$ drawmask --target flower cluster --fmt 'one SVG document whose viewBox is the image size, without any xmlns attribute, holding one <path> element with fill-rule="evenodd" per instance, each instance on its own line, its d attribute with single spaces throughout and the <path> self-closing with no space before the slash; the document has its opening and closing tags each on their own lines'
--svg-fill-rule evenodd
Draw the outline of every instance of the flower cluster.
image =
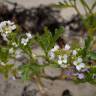
<svg viewBox="0 0 96 96">
<path fill-rule="evenodd" d="M 32 33 L 26 33 L 26 38 L 22 38 L 21 41 L 21 45 L 22 43 L 25 47 L 31 38 L 32 40 L 33 36 L 30 34 Z"/>
<path fill-rule="evenodd" d="M 60 56 L 59 54 L 58 59 L 58 64 L 61 66 L 59 67 L 66 68 L 67 66 L 68 59 L 67 61 L 68 57 L 65 53 L 64 56 Z"/>
<path fill-rule="evenodd" d="M 68 54 L 66 53 L 63 54 L 58 56 L 58 64 L 61 66 L 59 67 L 66 68 L 67 67 L 68 61 Z M 63 50 L 66 51 L 68 51 L 70 48 L 71 47 L 67 44 L 66 44 Z"/>
<path fill-rule="evenodd" d="M 7 39 L 8 34 L 9 34 L 16 29 L 16 24 L 15 26 L 14 22 L 8 21 L 4 21 L 0 23 L 0 33 L 3 38 L 3 40 L 8 41 L 8 37 Z"/>
<path fill-rule="evenodd" d="M 52 48 L 49 52 L 49 58 L 54 61 L 56 61 L 59 66 L 64 69 L 69 69 L 74 68 L 72 69 L 74 72 L 75 73 L 70 75 L 76 76 L 80 79 L 83 79 L 84 75 L 81 71 L 85 69 L 86 68 L 86 64 L 85 64 L 83 59 L 82 56 L 79 55 L 78 52 L 79 54 L 79 49 L 74 49 L 72 50 L 69 44 L 66 44 L 64 48 L 61 49 L 58 45 L 55 45 L 54 48 Z"/>
<path fill-rule="evenodd" d="M 54 48 L 53 48 L 49 51 L 49 55 L 50 59 L 55 60 L 57 61 L 60 66 L 60 67 L 65 68 L 66 68 L 70 60 L 70 66 L 72 63 L 73 67 L 74 65 L 79 72 L 82 68 L 85 68 L 85 65 L 82 58 L 79 56 L 78 57 L 78 53 L 77 50 L 72 50 L 70 49 L 70 45 L 68 44 L 67 43 L 63 49 L 60 49 L 58 45 L 55 45 Z M 57 53 L 59 54 L 56 54 Z"/>
<path fill-rule="evenodd" d="M 56 52 L 60 53 L 57 51 L 60 51 L 60 47 L 57 45 L 53 46 L 55 47 L 53 48 L 49 51 L 49 58 L 52 60 L 56 60 L 60 66 L 61 67 L 66 68 L 67 67 L 68 59 L 68 55 L 69 54 L 65 53 L 70 50 L 70 46 L 67 44 L 66 44 L 62 51 L 64 51 L 62 52 L 66 51 L 63 55 L 61 51 L 61 54 L 56 55 Z M 68 52 L 68 53 L 69 53 L 70 52 Z"/>
</svg>

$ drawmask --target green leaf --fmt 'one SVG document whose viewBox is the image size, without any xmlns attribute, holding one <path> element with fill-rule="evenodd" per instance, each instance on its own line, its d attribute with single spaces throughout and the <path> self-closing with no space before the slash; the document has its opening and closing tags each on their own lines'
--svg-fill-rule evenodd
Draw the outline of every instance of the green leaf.
<svg viewBox="0 0 96 96">
<path fill-rule="evenodd" d="M 48 29 L 46 26 L 44 30 L 46 32 L 41 36 L 37 36 L 37 41 L 40 45 L 41 46 L 45 53 L 46 55 L 48 51 L 53 48 L 56 42 L 56 41 L 61 35 L 64 31 L 64 29 L 65 28 L 61 27 L 60 28 L 55 30 L 55 35 L 53 37 L 52 34 Z"/>
<path fill-rule="evenodd" d="M 69 4 L 67 3 L 69 2 L 58 2 L 58 4 L 52 4 L 51 6 L 58 8 L 66 8 L 73 7 L 73 5 Z"/>
<path fill-rule="evenodd" d="M 91 11 L 92 9 L 93 11 L 96 6 L 96 1 L 95 1 L 92 6 L 91 9 Z"/>
<path fill-rule="evenodd" d="M 39 75 L 40 74 L 42 69 L 43 69 L 44 66 L 43 65 L 33 64 L 31 66 L 32 74 L 37 75 Z"/>
<path fill-rule="evenodd" d="M 85 18 L 82 19 L 82 21 L 84 25 L 85 29 L 86 27 L 87 32 L 90 32 L 88 34 L 92 36 L 93 36 L 96 31 L 96 14 L 92 14 L 90 15 L 89 15 Z"/>
<path fill-rule="evenodd" d="M 91 51 L 91 52 L 88 53 L 87 57 L 93 60 L 96 60 L 96 52 Z"/>
<path fill-rule="evenodd" d="M 85 38 L 85 48 L 87 51 L 88 47 L 89 49 L 92 41 L 92 37 L 90 36 L 88 36 L 86 40 Z"/>
<path fill-rule="evenodd" d="M 30 69 L 30 65 L 28 64 L 21 66 L 20 71 L 21 69 L 22 75 L 22 79 L 25 80 L 29 80 Z"/>
<path fill-rule="evenodd" d="M 85 44 L 83 49 L 81 49 L 81 53 L 82 57 L 86 58 L 87 55 L 90 50 L 90 47 L 92 39 L 89 35 L 85 40 Z"/>
<path fill-rule="evenodd" d="M 93 77 L 94 74 L 96 74 L 96 67 L 92 67 L 91 69 L 90 67 L 90 72 L 87 72 L 85 75 L 85 81 L 91 83 L 92 84 L 96 84 L 96 79 L 94 78 Z"/>
<path fill-rule="evenodd" d="M 2 47 L 1 49 L 0 47 L 0 60 L 4 62 L 7 62 L 9 54 L 9 51 L 7 47 L 6 48 Z"/>
<path fill-rule="evenodd" d="M 31 78 L 31 76 L 35 75 L 39 75 L 44 66 L 43 65 L 33 64 L 24 64 L 26 65 L 22 65 L 20 69 L 22 73 L 22 79 L 25 80 L 30 80 Z"/>
<path fill-rule="evenodd" d="M 53 36 L 55 43 L 57 39 L 58 40 L 60 36 L 61 36 L 64 31 L 64 27 L 61 26 L 59 29 L 55 29 L 55 33 L 54 38 Z"/>
</svg>

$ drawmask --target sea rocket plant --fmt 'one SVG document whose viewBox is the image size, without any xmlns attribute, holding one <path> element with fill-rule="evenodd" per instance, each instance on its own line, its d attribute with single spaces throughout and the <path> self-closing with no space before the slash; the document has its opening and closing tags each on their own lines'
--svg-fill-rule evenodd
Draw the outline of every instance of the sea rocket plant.
<svg viewBox="0 0 96 96">
<path fill-rule="evenodd" d="M 40 77 L 44 76 L 44 68 L 47 66 L 53 66 L 57 68 L 61 68 L 62 74 L 61 72 L 60 79 L 62 79 L 71 80 L 79 82 L 88 82 L 93 84 L 94 82 L 96 85 L 96 53 L 92 48 L 95 40 L 96 43 L 96 40 L 93 39 L 96 34 L 94 34 L 96 31 L 96 15 L 93 11 L 96 6 L 96 2 L 93 3 L 91 7 L 89 7 L 89 6 L 85 0 L 80 0 L 80 2 L 82 5 L 85 11 L 86 16 L 82 16 L 82 15 L 77 6 L 77 0 L 66 0 L 66 2 L 58 2 L 60 3 L 55 5 L 55 6 L 61 8 L 65 8 L 70 7 L 74 8 L 77 13 L 80 17 L 80 19 L 82 22 L 83 28 L 80 27 L 82 32 L 84 36 L 85 36 L 84 32 L 82 31 L 86 31 L 86 36 L 84 39 L 84 46 L 80 48 L 72 48 L 71 44 L 67 44 L 62 48 L 56 43 L 63 33 L 65 28 L 61 27 L 55 30 L 54 35 L 49 31 L 47 27 L 44 28 L 44 32 L 46 32 L 41 36 L 37 35 L 33 37 L 33 36 L 30 32 L 26 32 L 25 34 L 20 33 L 20 32 L 14 22 L 8 21 L 4 21 L 0 23 L 0 35 L 5 43 L 5 45 L 0 44 L 0 73 L 5 74 L 3 75 L 7 78 L 11 76 L 11 79 L 16 80 L 18 77 L 23 79 L 24 80 L 29 80 L 34 79 L 39 82 L 37 83 L 41 92 L 45 96 L 44 94 L 44 90 L 42 88 L 41 89 L 42 83 L 40 87 L 41 80 L 40 82 Z M 9 60 L 12 59 L 19 60 L 17 59 L 21 60 L 22 55 L 23 56 L 26 55 L 27 57 L 26 63 L 19 65 L 21 66 L 17 66 L 14 64 L 10 64 Z M 42 49 L 44 53 L 42 56 L 40 55 L 33 54 L 32 47 L 33 44 L 37 43 L 36 44 L 38 43 Z M 38 57 L 42 57 L 44 60 L 44 64 L 39 64 L 38 61 Z"/>
<path fill-rule="evenodd" d="M 65 79 L 75 80 L 79 80 L 78 79 L 82 81 L 83 80 L 88 81 L 87 78 L 87 77 L 91 75 L 87 75 L 91 72 L 93 75 L 90 77 L 93 81 L 93 76 L 95 73 L 91 67 L 88 63 L 89 62 L 88 59 L 94 59 L 96 58 L 92 55 L 96 53 L 94 53 L 87 49 L 88 45 L 87 45 L 89 41 L 87 41 L 91 38 L 88 38 L 88 40 L 85 40 L 85 47 L 83 48 L 76 48 L 72 49 L 70 44 L 65 44 L 64 48 L 60 48 L 58 44 L 56 44 L 56 41 L 59 37 L 58 32 L 60 32 L 60 34 L 64 31 L 62 28 L 57 30 L 54 37 L 52 37 L 52 35 L 46 28 L 45 32 L 46 31 L 44 35 L 42 36 L 34 36 L 29 32 L 25 32 L 27 33 L 23 34 L 16 32 L 16 26 L 13 22 L 9 21 L 5 21 L 0 23 L 0 33 L 4 41 L 6 41 L 6 45 L 4 46 L 0 45 L 0 72 L 2 73 L 7 77 L 8 77 L 10 73 L 13 79 L 14 77 L 14 81 L 19 75 L 19 77 L 24 79 L 28 79 L 32 78 L 30 76 L 38 75 L 42 74 L 44 68 L 47 66 L 54 65 L 52 66 L 61 68 L 64 72 Z M 37 43 L 38 42 L 43 50 L 44 50 L 44 56 L 40 56 L 45 60 L 44 64 L 40 65 L 38 63 L 38 57 L 41 57 L 34 54 L 32 52 L 32 45 L 35 43 L 33 42 Z M 20 60 L 20 58 L 26 54 L 28 63 L 17 67 L 15 64 L 9 64 L 9 60 L 12 59 Z M 85 51 L 87 50 L 87 52 Z M 85 53 L 86 52 L 86 55 Z"/>
<path fill-rule="evenodd" d="M 31 33 L 26 33 L 26 38 L 22 38 L 21 41 L 21 45 L 22 43 L 25 47 L 31 38 L 32 40 L 32 36 Z"/>
</svg>

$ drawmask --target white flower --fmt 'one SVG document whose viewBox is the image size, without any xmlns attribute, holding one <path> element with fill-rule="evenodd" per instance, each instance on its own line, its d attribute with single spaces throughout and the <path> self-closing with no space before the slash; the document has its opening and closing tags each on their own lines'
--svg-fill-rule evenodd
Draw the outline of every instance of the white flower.
<svg viewBox="0 0 96 96">
<path fill-rule="evenodd" d="M 59 63 L 60 67 L 65 68 L 67 67 L 66 63 L 68 62 L 65 60 L 66 61 L 62 60 L 58 60 L 58 65 Z"/>
<path fill-rule="evenodd" d="M 68 55 L 66 54 L 64 54 L 63 58 L 66 59 L 68 58 Z"/>
<path fill-rule="evenodd" d="M 12 29 L 9 27 L 5 27 L 5 29 L 3 33 L 7 33 L 5 34 L 7 35 L 12 32 Z"/>
<path fill-rule="evenodd" d="M 62 65 L 63 61 L 62 63 L 62 60 L 58 60 L 58 64 L 61 65 Z"/>
<path fill-rule="evenodd" d="M 76 59 L 78 60 L 73 61 L 73 64 L 77 67 L 75 68 L 79 71 L 86 66 L 85 65 L 83 62 L 83 59 L 79 57 L 79 58 Z"/>
<path fill-rule="evenodd" d="M 8 20 L 7 23 L 10 25 L 14 25 L 14 22 L 12 22 Z"/>
<path fill-rule="evenodd" d="M 27 44 L 29 40 L 27 37 L 26 39 L 24 38 L 21 39 L 21 44 L 25 45 L 23 46 L 27 45 Z"/>
<path fill-rule="evenodd" d="M 59 65 L 63 64 L 62 57 L 60 54 L 58 57 L 58 63 Z"/>
<path fill-rule="evenodd" d="M 1 35 L 3 38 L 3 40 L 8 41 L 7 36 L 5 33 L 2 33 Z"/>
<path fill-rule="evenodd" d="M 85 64 L 84 63 L 80 63 L 79 67 L 80 66 L 82 68 L 86 67 L 85 66 Z"/>
<path fill-rule="evenodd" d="M 75 50 L 73 50 L 72 53 L 72 55 L 77 55 L 77 51 Z"/>
<path fill-rule="evenodd" d="M 63 63 L 67 63 L 67 59 L 68 57 L 66 53 L 63 57 Z"/>
<path fill-rule="evenodd" d="M 5 32 L 9 31 L 9 33 L 17 28 L 16 27 L 16 26 L 13 22 L 9 21 L 4 21 L 0 23 L 0 29 L 6 28 L 5 29 L 4 31 L 7 31 Z"/>
<path fill-rule="evenodd" d="M 8 37 L 7 39 L 9 33 L 10 33 L 14 30 L 16 29 L 16 25 L 14 25 L 14 23 L 10 21 L 4 21 L 0 23 L 0 31 L 1 35 L 5 41 L 8 41 Z"/>
<path fill-rule="evenodd" d="M 79 57 L 77 60 L 79 64 L 80 63 L 84 60 L 83 59 Z"/>
<path fill-rule="evenodd" d="M 61 65 L 59 66 L 63 68 L 67 67 L 66 63 L 67 65 L 67 55 L 66 54 L 63 56 L 59 55 L 58 58 L 58 64 Z"/>
<path fill-rule="evenodd" d="M 11 28 L 11 30 L 15 30 L 16 29 L 16 25 L 12 25 Z"/>
<path fill-rule="evenodd" d="M 7 23 L 10 27 L 10 28 L 12 31 L 16 29 L 16 25 L 13 23 L 15 22 L 7 21 Z"/>
<path fill-rule="evenodd" d="M 51 60 L 52 60 L 56 57 L 55 56 L 54 52 L 50 51 L 48 54 Z"/>
<path fill-rule="evenodd" d="M 50 51 L 54 52 L 58 50 L 59 48 L 59 46 L 57 45 L 55 45 L 54 48 L 53 47 Z"/>
<path fill-rule="evenodd" d="M 31 33 L 26 33 L 26 35 L 28 39 L 32 39 L 32 37 Z"/>
<path fill-rule="evenodd" d="M 73 64 L 76 65 L 80 63 L 82 63 L 83 59 L 80 57 L 78 57 L 77 60 L 73 61 Z"/>
<path fill-rule="evenodd" d="M 62 58 L 61 54 L 60 56 L 59 54 L 58 59 L 61 60 Z"/>
<path fill-rule="evenodd" d="M 14 47 L 18 47 L 19 46 L 15 43 L 17 42 L 13 42 L 12 44 Z"/>
<path fill-rule="evenodd" d="M 64 50 L 69 50 L 70 49 L 70 45 L 66 44 Z"/>
<path fill-rule="evenodd" d="M 13 54 L 14 53 L 14 49 L 12 48 L 10 48 L 9 51 L 10 54 Z"/>
<path fill-rule="evenodd" d="M 6 25 L 6 21 L 4 21 L 0 23 L 0 28 L 4 28 Z"/>
<path fill-rule="evenodd" d="M 56 44 L 53 49 L 53 51 L 57 51 L 59 48 L 58 44 L 57 46 Z"/>
<path fill-rule="evenodd" d="M 76 69 L 79 71 L 83 68 L 85 68 L 85 64 L 83 63 L 79 63 L 81 64 L 76 65 Z"/>
<path fill-rule="evenodd" d="M 55 51 L 53 47 L 50 51 L 53 52 Z"/>
<path fill-rule="evenodd" d="M 50 57 L 50 59 L 55 59 L 55 53 L 53 53 L 59 49 L 59 46 L 57 45 L 55 45 L 54 48 L 51 49 L 48 54 Z"/>
<path fill-rule="evenodd" d="M 61 60 L 63 61 L 63 63 L 67 63 L 67 59 Z"/>
<path fill-rule="evenodd" d="M 77 61 L 73 61 L 73 64 L 76 65 L 79 63 Z"/>
</svg>

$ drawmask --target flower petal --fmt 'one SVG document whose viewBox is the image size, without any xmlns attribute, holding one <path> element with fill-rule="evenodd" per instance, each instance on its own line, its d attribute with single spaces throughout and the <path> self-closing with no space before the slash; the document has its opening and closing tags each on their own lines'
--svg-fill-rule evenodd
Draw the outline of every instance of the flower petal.
<svg viewBox="0 0 96 96">
<path fill-rule="evenodd" d="M 70 49 L 70 45 L 66 44 L 64 50 L 69 50 Z"/>
</svg>

